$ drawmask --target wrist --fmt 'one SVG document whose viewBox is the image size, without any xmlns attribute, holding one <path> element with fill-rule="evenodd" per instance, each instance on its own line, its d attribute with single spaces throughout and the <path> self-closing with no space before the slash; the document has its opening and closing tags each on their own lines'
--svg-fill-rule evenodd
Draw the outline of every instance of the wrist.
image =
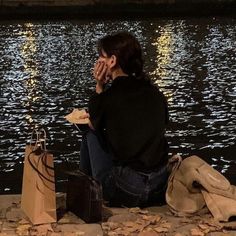
<svg viewBox="0 0 236 236">
<path fill-rule="evenodd" d="M 96 93 L 100 93 L 103 92 L 104 86 L 103 84 L 97 82 L 96 87 Z"/>
</svg>

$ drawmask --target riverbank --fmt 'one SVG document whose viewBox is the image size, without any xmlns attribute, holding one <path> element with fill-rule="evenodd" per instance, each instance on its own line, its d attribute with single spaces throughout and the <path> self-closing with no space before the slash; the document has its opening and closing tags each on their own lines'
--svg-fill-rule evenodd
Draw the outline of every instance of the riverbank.
<svg viewBox="0 0 236 236">
<path fill-rule="evenodd" d="M 25 236 L 29 235 L 46 236 L 156 236 L 160 235 L 171 236 L 195 236 L 236 236 L 236 221 L 224 224 L 216 222 L 208 212 L 202 212 L 190 217 L 179 217 L 175 216 L 169 211 L 167 206 L 156 207 L 152 207 L 144 209 L 134 208 L 103 208 L 103 221 L 96 224 L 87 224 L 79 218 L 70 212 L 65 211 L 65 194 L 57 194 L 57 201 L 58 217 L 57 223 L 34 226 L 31 224 L 20 208 L 20 199 L 21 195 L 0 195 L 0 236 Z"/>
<path fill-rule="evenodd" d="M 126 1 L 112 1 L 98 0 L 94 1 L 90 0 L 86 1 L 78 0 L 33 0 L 29 1 L 25 0 L 0 0 L 0 19 L 8 19 L 29 18 L 38 19 L 47 18 L 73 18 L 80 19 L 103 18 L 113 18 L 117 17 L 122 18 L 143 18 L 173 16 L 219 16 L 226 15 L 235 16 L 236 8 L 236 0 L 219 0 L 215 1 L 209 0 L 201 0 L 197 1 L 193 0 L 178 0 L 136 1 L 132 0 Z"/>
</svg>

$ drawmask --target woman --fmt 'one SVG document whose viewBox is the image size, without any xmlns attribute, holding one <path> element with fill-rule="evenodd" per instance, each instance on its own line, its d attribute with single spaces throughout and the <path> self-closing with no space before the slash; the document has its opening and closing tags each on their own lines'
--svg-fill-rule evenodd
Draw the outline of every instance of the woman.
<svg viewBox="0 0 236 236">
<path fill-rule="evenodd" d="M 125 32 L 121 32 L 115 34 L 106 36 L 99 41 L 98 46 L 99 57 L 94 68 L 94 76 L 96 80 L 96 94 L 90 99 L 89 106 L 90 130 L 84 135 L 81 146 L 81 151 L 80 170 L 100 181 L 103 187 L 103 194 L 105 199 L 113 206 L 119 206 L 123 205 L 128 207 L 141 206 L 146 206 L 155 203 L 162 203 L 164 198 L 165 189 L 167 182 L 168 174 L 167 170 L 168 152 L 168 145 L 164 135 L 166 125 L 168 121 L 168 115 L 166 99 L 156 86 L 152 85 L 150 80 L 146 78 L 143 69 L 143 64 L 142 51 L 139 43 L 135 37 L 129 33 Z M 111 86 L 106 86 L 111 80 Z"/>
</svg>

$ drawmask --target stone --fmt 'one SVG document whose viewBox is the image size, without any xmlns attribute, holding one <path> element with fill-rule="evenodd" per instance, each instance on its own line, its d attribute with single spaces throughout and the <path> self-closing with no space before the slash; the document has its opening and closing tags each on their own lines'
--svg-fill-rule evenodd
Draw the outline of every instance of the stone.
<svg viewBox="0 0 236 236">
<path fill-rule="evenodd" d="M 57 230 L 59 230 L 64 233 L 64 236 L 66 232 L 68 236 L 68 233 L 76 233 L 77 235 L 90 236 L 103 236 L 103 232 L 101 226 L 98 224 L 79 224 L 81 225 L 75 224 L 65 224 L 61 225 L 57 225 Z"/>
</svg>

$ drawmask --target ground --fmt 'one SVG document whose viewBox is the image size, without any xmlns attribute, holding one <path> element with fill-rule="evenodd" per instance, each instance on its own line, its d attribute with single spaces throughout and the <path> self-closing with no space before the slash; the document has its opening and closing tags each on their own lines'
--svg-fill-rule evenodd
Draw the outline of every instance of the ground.
<svg viewBox="0 0 236 236">
<path fill-rule="evenodd" d="M 214 221 L 210 213 L 206 211 L 200 213 L 193 216 L 176 216 L 171 213 L 166 205 L 159 207 L 151 207 L 143 209 L 135 208 L 103 208 L 103 221 L 95 224 L 87 224 L 82 220 L 72 213 L 65 210 L 65 194 L 57 194 L 57 207 L 64 210 L 58 219 L 57 223 L 39 225 L 35 226 L 31 224 L 27 217 L 20 208 L 20 203 L 21 195 L 0 195 L 0 236 L 29 236 L 33 235 L 38 236 L 159 236 L 157 235 L 175 236 L 236 236 L 236 221 L 221 223 Z"/>
</svg>

